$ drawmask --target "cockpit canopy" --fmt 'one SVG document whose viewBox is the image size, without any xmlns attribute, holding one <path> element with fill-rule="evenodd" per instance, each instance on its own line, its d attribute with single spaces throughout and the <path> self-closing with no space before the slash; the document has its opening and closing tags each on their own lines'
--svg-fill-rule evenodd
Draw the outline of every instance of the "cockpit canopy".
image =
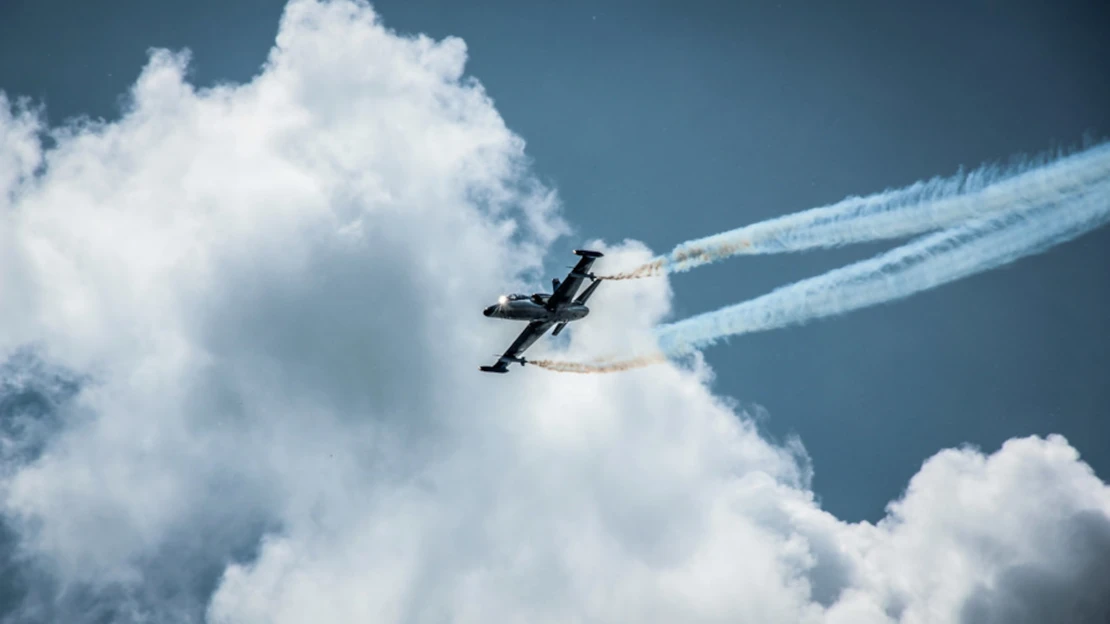
<svg viewBox="0 0 1110 624">
<path fill-rule="evenodd" d="M 524 301 L 529 301 L 538 305 L 545 305 L 551 295 L 543 293 L 538 293 L 531 295 L 516 293 L 518 294 L 502 295 L 498 298 L 498 305 L 504 306 L 513 302 Z"/>
</svg>

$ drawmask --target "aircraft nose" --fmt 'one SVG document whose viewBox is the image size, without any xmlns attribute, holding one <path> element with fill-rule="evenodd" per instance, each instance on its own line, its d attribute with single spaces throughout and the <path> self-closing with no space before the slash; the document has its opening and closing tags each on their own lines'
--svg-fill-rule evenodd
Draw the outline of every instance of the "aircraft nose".
<svg viewBox="0 0 1110 624">
<path fill-rule="evenodd" d="M 484 316 L 489 317 L 493 314 L 495 306 L 490 306 L 486 308 L 483 311 Z"/>
</svg>

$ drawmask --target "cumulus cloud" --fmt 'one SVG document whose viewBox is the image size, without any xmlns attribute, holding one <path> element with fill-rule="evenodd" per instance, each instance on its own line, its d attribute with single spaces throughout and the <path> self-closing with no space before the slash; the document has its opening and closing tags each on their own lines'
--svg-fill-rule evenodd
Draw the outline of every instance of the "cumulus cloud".
<svg viewBox="0 0 1110 624">
<path fill-rule="evenodd" d="M 507 377 L 483 376 L 475 369 L 520 328 L 482 318 L 480 310 L 503 291 L 539 288 L 544 257 L 561 266 L 567 232 L 554 193 L 532 177 L 522 139 L 509 131 L 482 85 L 464 74 L 465 43 L 394 34 L 364 3 L 295 0 L 289 4 L 267 63 L 250 83 L 199 89 L 187 82 L 187 53 L 153 50 L 118 121 L 79 120 L 51 129 L 29 105 L 0 101 L 0 356 L 3 576 L 12 581 L 0 601 L 9 621 L 301 622 L 306 621 L 641 621 L 884 622 L 1099 621 L 1108 611 L 1105 561 L 1110 560 L 1110 491 L 1060 438 L 1015 440 L 989 456 L 972 449 L 944 451 L 928 461 L 879 525 L 845 523 L 820 509 L 809 486 L 809 463 L 798 441 L 779 446 L 761 437 L 751 416 L 711 391 L 712 371 L 700 361 L 609 376 L 562 377 L 524 368 Z M 535 349 L 610 352 L 642 345 L 671 304 L 665 280 L 600 287 L 589 320 Z M 616 267 L 652 257 L 642 245 L 598 243 Z"/>
</svg>

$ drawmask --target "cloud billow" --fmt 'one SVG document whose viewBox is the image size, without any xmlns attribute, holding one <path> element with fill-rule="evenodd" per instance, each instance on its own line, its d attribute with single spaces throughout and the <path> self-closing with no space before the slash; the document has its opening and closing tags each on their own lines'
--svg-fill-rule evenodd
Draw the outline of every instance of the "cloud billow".
<svg viewBox="0 0 1110 624">
<path fill-rule="evenodd" d="M 667 365 L 606 378 L 522 374 L 489 380 L 475 369 L 519 328 L 485 321 L 479 311 L 503 291 L 535 288 L 545 255 L 564 253 L 554 242 L 567 232 L 554 193 L 532 177 L 522 139 L 508 129 L 479 83 L 464 75 L 465 44 L 393 33 L 362 2 L 295 0 L 288 5 L 267 63 L 250 83 L 198 89 L 186 81 L 188 54 L 153 50 L 120 119 L 46 128 L 39 112 L 6 98 L 0 106 L 0 299 L 0 351 L 8 378 L 69 370 L 80 382 L 38 413 L 46 429 L 4 426 L 8 442 L 32 451 L 5 454 L 1 492 L 6 565 L 22 588 L 3 604 L 7 621 L 301 622 L 306 621 L 661 621 L 859 622 L 1010 621 L 1027 613 L 1082 617 L 1108 608 L 1095 579 L 1076 583 L 1076 570 L 1102 571 L 1110 492 L 1060 437 L 1016 439 L 989 456 L 973 449 L 945 450 L 929 460 L 880 524 L 846 523 L 821 510 L 809 488 L 808 461 L 796 444 L 777 445 L 760 436 L 753 418 L 709 390 L 712 372 L 698 361 L 689 370 Z M 571 332 L 572 347 L 606 352 L 643 343 L 672 305 L 667 281 L 644 280 L 599 288 L 589 320 Z M 643 262 L 652 256 L 641 244 L 600 245 L 614 262 Z M 9 383 L 0 402 L 19 402 Z"/>
</svg>

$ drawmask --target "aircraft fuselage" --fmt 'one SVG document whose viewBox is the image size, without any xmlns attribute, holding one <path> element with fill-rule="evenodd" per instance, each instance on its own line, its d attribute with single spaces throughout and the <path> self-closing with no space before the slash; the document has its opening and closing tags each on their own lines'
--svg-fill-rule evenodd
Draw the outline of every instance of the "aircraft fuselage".
<svg viewBox="0 0 1110 624">
<path fill-rule="evenodd" d="M 553 311 L 549 310 L 530 299 L 508 301 L 490 306 L 483 310 L 483 314 L 488 317 L 512 320 L 528 321 L 547 320 L 558 322 L 568 322 L 582 319 L 590 313 L 586 305 L 572 303 L 560 306 Z"/>
</svg>

